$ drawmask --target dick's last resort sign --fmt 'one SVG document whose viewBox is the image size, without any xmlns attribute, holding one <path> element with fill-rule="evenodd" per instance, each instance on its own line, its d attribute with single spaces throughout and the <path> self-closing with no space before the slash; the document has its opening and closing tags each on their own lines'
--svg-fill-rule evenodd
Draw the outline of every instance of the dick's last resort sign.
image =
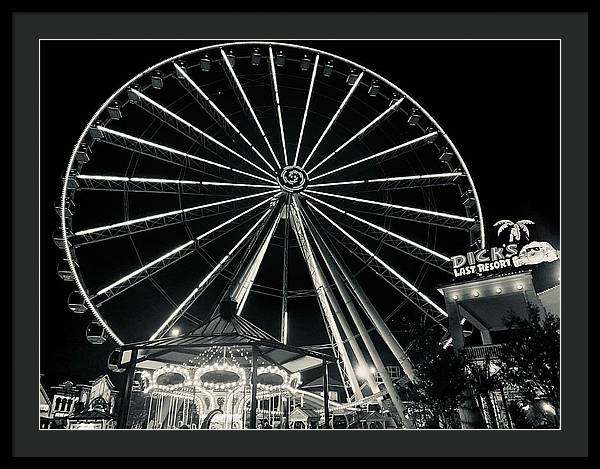
<svg viewBox="0 0 600 469">
<path fill-rule="evenodd" d="M 494 224 L 498 228 L 498 237 L 504 232 L 509 234 L 508 242 L 500 246 L 483 249 L 452 257 L 453 272 L 455 277 L 460 277 L 491 272 L 511 268 L 539 264 L 545 262 L 553 262 L 559 259 L 561 253 L 549 243 L 544 241 L 534 241 L 526 242 L 530 239 L 528 225 L 534 225 L 531 220 L 521 220 L 514 222 L 507 220 L 501 220 Z"/>
</svg>

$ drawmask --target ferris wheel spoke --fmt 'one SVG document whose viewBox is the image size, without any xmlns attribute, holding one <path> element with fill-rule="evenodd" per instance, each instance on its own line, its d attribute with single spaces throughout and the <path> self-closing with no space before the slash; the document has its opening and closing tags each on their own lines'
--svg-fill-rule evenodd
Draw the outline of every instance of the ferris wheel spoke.
<svg viewBox="0 0 600 469">
<path fill-rule="evenodd" d="M 222 56 L 222 62 L 225 66 L 234 82 L 253 119 L 263 138 L 278 168 L 282 168 L 277 158 L 260 122 L 237 76 L 225 52 L 221 49 L 220 51 Z"/>
<path fill-rule="evenodd" d="M 184 180 L 178 180 L 155 178 L 131 177 L 127 177 L 104 175 L 80 175 L 76 175 L 80 183 L 78 189 L 81 190 L 101 190 L 123 192 L 121 191 L 156 193 L 199 194 L 207 195 L 206 187 L 226 187 L 249 188 L 253 189 L 258 188 L 270 188 L 275 189 L 279 187 L 272 184 L 233 183 L 214 181 Z"/>
<path fill-rule="evenodd" d="M 80 237 L 83 241 L 78 244 L 82 244 L 107 239 L 111 239 L 120 236 L 131 234 L 137 232 L 160 228 L 169 225 L 181 223 L 195 219 L 202 218 L 207 215 L 206 210 L 211 213 L 218 211 L 220 207 L 233 203 L 257 197 L 274 194 L 278 190 L 270 190 L 255 194 L 219 201 L 178 210 L 171 211 L 125 221 L 113 224 L 82 230 L 74 233 L 75 236 Z"/>
<path fill-rule="evenodd" d="M 95 301 L 96 305 L 99 306 L 142 281 L 153 276 L 154 274 L 175 263 L 195 251 L 196 249 L 205 247 L 213 241 L 230 232 L 242 224 L 247 222 L 248 219 L 240 220 L 247 215 L 270 201 L 271 200 L 267 199 L 247 209 L 235 216 L 207 231 L 187 242 L 180 245 L 119 279 L 107 286 L 101 289 L 92 297 Z M 240 221 L 232 227 L 228 226 L 239 220 Z"/>
<path fill-rule="evenodd" d="M 285 166 L 288 166 L 288 158 L 286 142 L 283 123 L 280 100 L 279 91 L 276 72 L 275 67 L 275 63 L 272 48 L 273 47 L 269 46 L 269 59 L 272 83 L 276 107 L 277 111 L 278 121 L 282 146 L 284 157 Z"/>
<path fill-rule="evenodd" d="M 300 150 L 305 127 L 307 120 L 308 112 L 312 96 L 318 65 L 320 55 L 316 54 L 311 77 L 311 81 L 309 87 L 303 118 L 297 143 L 295 156 L 293 164 L 295 167 L 297 164 Z"/>
<path fill-rule="evenodd" d="M 379 188 L 393 189 L 416 188 L 426 187 L 440 185 L 450 185 L 455 183 L 457 179 L 466 175 L 461 172 L 448 172 L 446 173 L 439 173 L 420 175 L 402 176 L 385 178 L 363 179 L 314 184 L 309 183 L 309 187 L 313 188 L 320 187 L 324 187 L 349 186 L 353 188 L 358 185 L 369 184 L 379 184 Z M 372 190 L 378 190 L 377 188 Z"/>
<path fill-rule="evenodd" d="M 212 269 L 176 308 L 152 335 L 149 340 L 154 340 L 169 330 L 189 308 L 195 301 L 206 289 L 218 275 L 222 269 L 224 269 L 235 256 L 238 250 L 254 233 L 259 226 L 264 223 L 267 217 L 272 211 L 273 207 L 270 207 L 259 219 L 244 235 Z"/>
<path fill-rule="evenodd" d="M 412 240 L 362 218 L 310 195 L 306 194 L 308 198 L 331 209 L 367 226 L 368 228 L 361 226 L 359 231 L 373 239 L 380 241 L 423 262 L 430 264 L 446 272 L 452 273 L 449 264 L 451 260 L 449 257 Z"/>
<path fill-rule="evenodd" d="M 213 118 L 219 124 L 226 129 L 228 128 L 222 125 L 223 121 L 243 140 L 245 144 L 249 146 L 252 151 L 258 155 L 260 159 L 264 162 L 271 171 L 275 172 L 275 169 L 262 154 L 220 109 L 202 90 L 189 76 L 182 67 L 175 63 L 173 63 L 179 75 L 177 75 L 184 79 L 178 81 L 192 96 Z M 209 108 L 204 107 L 206 102 L 211 107 Z"/>
<path fill-rule="evenodd" d="M 235 156 L 256 169 L 270 178 L 275 180 L 274 176 L 242 155 L 179 116 L 134 88 L 129 90 L 139 99 L 133 101 L 134 104 L 148 112 L 189 138 L 198 143 L 203 147 L 218 155 L 220 151 L 225 151 Z M 209 141 L 212 145 L 208 146 Z"/>
<path fill-rule="evenodd" d="M 377 214 L 384 214 L 411 221 L 420 222 L 453 228 L 467 230 L 475 220 L 474 218 L 429 210 L 376 201 L 337 194 L 306 189 L 307 194 L 308 193 L 350 201 L 365 204 L 372 206 Z"/>
<path fill-rule="evenodd" d="M 310 152 L 303 165 L 302 164 L 302 168 L 305 169 L 308 163 L 315 152 L 335 122 L 350 99 L 356 89 L 359 85 L 364 74 L 363 70 L 361 72 L 352 86 L 344 99 L 333 116 L 328 123 L 326 127 L 314 146 Z"/>
<path fill-rule="evenodd" d="M 102 126 L 97 126 L 96 130 L 100 131 L 102 135 L 96 138 L 96 139 L 115 146 L 143 154 L 201 172 L 209 175 L 215 178 L 215 175 L 207 172 L 207 167 L 212 167 L 233 172 L 269 183 L 273 182 L 272 180 L 256 175 L 219 163 L 159 144 Z"/>
<path fill-rule="evenodd" d="M 238 316 L 242 314 L 246 302 L 268 248 L 275 232 L 281 219 L 284 208 L 282 205 L 265 238 L 254 255 L 250 260 L 240 277 L 236 282 L 231 294 L 231 299 L 235 301 L 238 305 L 237 313 Z"/>
<path fill-rule="evenodd" d="M 351 242 L 343 241 L 335 237 L 332 237 L 345 247 L 359 259 L 382 277 L 416 306 L 435 321 L 440 324 L 448 314 L 445 311 L 419 289 L 373 252 L 369 249 L 313 204 L 309 201 L 306 202 L 313 210 L 324 218 L 347 238 Z M 371 262 L 374 259 L 375 263 Z"/>
<path fill-rule="evenodd" d="M 397 110 L 404 98 L 402 97 L 392 104 L 386 110 L 357 132 L 331 153 L 320 161 L 311 169 L 306 173 L 309 175 L 355 140 L 360 137 L 366 135 L 367 132 L 372 130 L 375 126 Z"/>
<path fill-rule="evenodd" d="M 327 176 L 363 163 L 372 160 L 379 158 L 382 161 L 381 157 L 386 156 L 390 158 L 396 157 L 414 150 L 433 141 L 438 136 L 438 132 L 435 131 L 409 141 L 355 161 L 339 167 L 311 178 L 312 181 L 314 181 Z"/>
</svg>

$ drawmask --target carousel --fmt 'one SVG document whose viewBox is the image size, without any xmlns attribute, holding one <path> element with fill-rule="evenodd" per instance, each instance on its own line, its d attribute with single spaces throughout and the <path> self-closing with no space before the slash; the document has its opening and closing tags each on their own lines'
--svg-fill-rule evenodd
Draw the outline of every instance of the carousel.
<svg viewBox="0 0 600 469">
<path fill-rule="evenodd" d="M 113 352 L 109 359 L 109 367 L 114 371 L 126 373 L 119 422 L 119 428 L 176 429 L 208 429 L 289 428 L 289 414 L 303 402 L 306 391 L 299 390 L 302 372 L 320 367 L 322 371 L 323 393 L 319 396 L 322 404 L 321 413 L 325 416 L 329 414 L 328 364 L 335 361 L 334 357 L 312 350 L 284 344 L 242 317 L 235 314 L 236 303 L 224 300 L 208 321 L 184 335 L 124 345 Z"/>
</svg>

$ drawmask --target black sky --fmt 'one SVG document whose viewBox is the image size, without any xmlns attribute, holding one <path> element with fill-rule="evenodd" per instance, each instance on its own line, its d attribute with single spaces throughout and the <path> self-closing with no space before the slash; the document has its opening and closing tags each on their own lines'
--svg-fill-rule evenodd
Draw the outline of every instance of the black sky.
<svg viewBox="0 0 600 469">
<path fill-rule="evenodd" d="M 481 200 L 489 239 L 496 240 L 491 224 L 498 219 L 530 219 L 536 222 L 533 238 L 549 241 L 559 249 L 560 190 L 559 149 L 559 46 L 557 41 L 347 41 L 306 41 L 305 45 L 343 56 L 377 72 L 410 94 L 435 118 L 457 146 L 471 172 Z M 84 382 L 106 372 L 106 355 L 115 345 L 109 341 L 104 346 L 92 346 L 85 339 L 85 328 L 90 319 L 88 315 L 74 315 L 66 306 L 66 299 L 71 287 L 56 276 L 56 266 L 61 254 L 50 238 L 59 221 L 52 207 L 60 189 L 61 177 L 77 138 L 90 117 L 109 95 L 142 70 L 163 59 L 207 43 L 185 41 L 105 42 L 83 41 L 44 41 L 41 50 L 41 362 L 44 385 L 49 386 L 69 379 L 75 382 Z M 457 247 L 459 254 L 466 247 Z"/>
</svg>

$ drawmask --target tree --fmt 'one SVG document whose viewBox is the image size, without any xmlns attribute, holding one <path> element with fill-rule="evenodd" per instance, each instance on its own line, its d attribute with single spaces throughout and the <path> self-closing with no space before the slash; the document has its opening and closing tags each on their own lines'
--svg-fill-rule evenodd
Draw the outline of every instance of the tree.
<svg viewBox="0 0 600 469">
<path fill-rule="evenodd" d="M 528 318 L 520 318 L 513 315 L 508 317 L 506 324 L 510 331 L 506 345 L 501 350 L 500 374 L 503 382 L 513 387 L 527 405 L 533 409 L 541 408 L 549 410 L 544 414 L 550 425 L 558 428 L 560 416 L 560 319 L 549 313 L 541 320 L 538 307 L 530 304 Z M 553 409 L 548 408 L 548 402 Z"/>
<path fill-rule="evenodd" d="M 461 354 L 457 354 L 451 349 L 445 349 L 439 346 L 439 342 L 431 335 L 421 339 L 421 349 L 420 359 L 416 367 L 417 380 L 414 384 L 414 398 L 417 403 L 422 405 L 431 413 L 434 426 L 438 428 L 450 428 L 457 427 L 459 421 L 457 411 L 458 407 L 465 401 L 469 387 L 469 379 L 466 372 L 465 363 L 465 357 Z"/>
<path fill-rule="evenodd" d="M 527 225 L 532 225 L 535 223 L 530 220 L 520 220 L 516 222 L 512 222 L 511 220 L 500 220 L 494 224 L 495 227 L 499 226 L 497 235 L 500 235 L 505 229 L 510 228 L 509 235 L 509 242 L 520 241 L 521 237 L 521 230 L 529 239 L 529 230 Z"/>
</svg>

